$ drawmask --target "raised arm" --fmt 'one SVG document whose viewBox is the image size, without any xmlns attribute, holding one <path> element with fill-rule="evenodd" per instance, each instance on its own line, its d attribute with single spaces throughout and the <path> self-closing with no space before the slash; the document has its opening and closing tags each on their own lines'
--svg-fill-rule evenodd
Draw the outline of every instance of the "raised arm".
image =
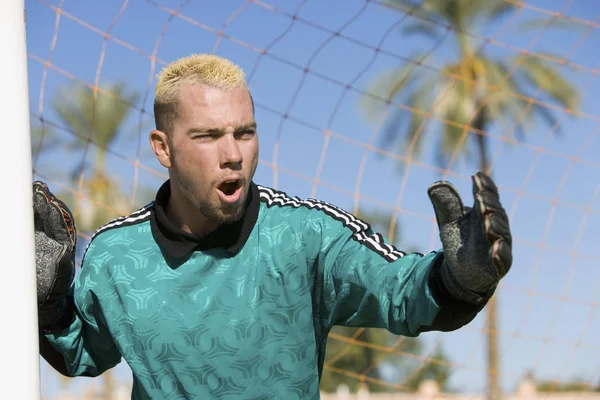
<svg viewBox="0 0 600 400">
<path fill-rule="evenodd" d="M 511 266 L 511 241 L 506 214 L 500 205 L 497 190 L 489 178 L 478 174 L 474 176 L 475 208 L 465 209 L 454 188 L 446 182 L 438 182 L 431 186 L 429 194 L 434 206 L 440 227 L 443 249 L 427 254 L 406 254 L 392 245 L 365 223 L 338 209 L 334 209 L 324 217 L 307 221 L 309 236 L 321 249 L 314 264 L 317 269 L 315 276 L 318 283 L 316 293 L 317 310 L 323 324 L 329 327 L 337 325 L 384 328 L 395 334 L 413 336 L 430 330 L 447 331 L 456 330 L 473 320 L 486 304 L 499 282 Z"/>
</svg>

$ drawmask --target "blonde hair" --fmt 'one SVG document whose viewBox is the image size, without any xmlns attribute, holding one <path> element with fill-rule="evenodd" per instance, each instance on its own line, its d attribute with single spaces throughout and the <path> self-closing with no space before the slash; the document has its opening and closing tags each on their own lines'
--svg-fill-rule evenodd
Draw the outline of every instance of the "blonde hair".
<svg viewBox="0 0 600 400">
<path fill-rule="evenodd" d="M 161 70 L 157 77 L 158 81 L 155 88 L 154 109 L 156 129 L 169 133 L 173 120 L 177 117 L 177 108 L 180 90 L 183 85 L 205 85 L 225 90 L 235 89 L 241 87 L 247 88 L 244 71 L 230 60 L 213 54 L 194 54 L 174 61 Z"/>
</svg>

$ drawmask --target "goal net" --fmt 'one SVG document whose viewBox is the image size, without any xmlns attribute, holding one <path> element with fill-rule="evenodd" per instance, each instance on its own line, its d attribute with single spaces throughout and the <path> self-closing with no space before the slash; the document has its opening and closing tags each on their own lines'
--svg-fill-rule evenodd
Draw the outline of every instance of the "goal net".
<svg viewBox="0 0 600 400">
<path fill-rule="evenodd" d="M 255 101 L 260 143 L 260 160 L 255 182 L 301 197 L 312 197 L 332 203 L 366 220 L 402 250 L 426 253 L 441 246 L 427 187 L 436 180 L 447 179 L 455 185 L 467 203 L 472 203 L 470 174 L 485 167 L 497 183 L 511 223 L 514 240 L 514 264 L 491 305 L 470 324 L 455 332 L 423 334 L 417 338 L 396 337 L 380 330 L 337 327 L 330 333 L 321 390 L 325 399 L 357 398 L 356 393 L 382 399 L 398 394 L 469 398 L 544 395 L 591 395 L 600 386 L 600 317 L 597 312 L 600 289 L 600 257 L 595 250 L 600 238 L 600 85 L 599 75 L 600 4 L 569 0 L 494 1 L 470 0 L 423 1 L 350 0 L 334 2 L 298 0 L 127 1 L 26 0 L 27 54 L 33 178 L 45 181 L 74 210 L 83 250 L 95 229 L 150 202 L 167 175 L 152 154 L 147 137 L 153 126 L 152 104 L 157 72 L 172 60 L 194 53 L 213 53 L 230 58 L 244 69 Z M 63 379 L 41 359 L 40 384 L 44 399 L 79 398 L 109 391 L 128 398 L 131 374 L 125 361 L 99 378 Z M 15 132 L 5 132 L 7 150 Z"/>
</svg>

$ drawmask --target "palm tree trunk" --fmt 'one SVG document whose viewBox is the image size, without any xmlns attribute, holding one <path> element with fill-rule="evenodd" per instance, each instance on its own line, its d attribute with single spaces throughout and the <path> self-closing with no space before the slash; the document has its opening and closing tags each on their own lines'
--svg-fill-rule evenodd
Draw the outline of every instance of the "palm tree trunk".
<svg viewBox="0 0 600 400">
<path fill-rule="evenodd" d="M 499 369 L 497 331 L 497 293 L 490 300 L 487 306 L 487 326 L 488 330 L 487 337 L 487 352 L 488 374 L 488 400 L 500 400 L 502 395 L 499 380 Z M 485 106 L 474 122 L 473 127 L 478 130 L 475 137 L 479 153 L 479 169 L 490 176 L 487 148 L 487 136 L 478 133 L 484 131 L 487 124 L 486 111 Z"/>
<path fill-rule="evenodd" d="M 112 376 L 112 371 L 108 370 L 104 372 L 103 377 L 103 381 L 104 385 L 103 390 L 103 394 L 102 399 L 105 400 L 110 400 L 113 398 L 114 392 L 114 388 Z"/>
</svg>

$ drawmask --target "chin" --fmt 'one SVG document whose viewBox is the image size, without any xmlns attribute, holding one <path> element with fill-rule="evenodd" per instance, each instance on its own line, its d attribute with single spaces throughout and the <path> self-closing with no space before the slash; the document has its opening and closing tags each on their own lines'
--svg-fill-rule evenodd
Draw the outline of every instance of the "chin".
<svg viewBox="0 0 600 400">
<path fill-rule="evenodd" d="M 247 196 L 244 194 L 239 201 L 234 204 L 218 204 L 214 210 L 219 219 L 224 223 L 233 223 L 237 221 L 243 217 L 245 213 L 247 200 Z"/>
<path fill-rule="evenodd" d="M 209 201 L 207 199 L 199 204 L 199 210 L 206 218 L 214 223 L 223 224 L 227 224 L 234 223 L 239 220 L 244 216 L 248 199 L 249 185 L 245 185 L 239 189 L 238 198 L 234 201 L 227 201 L 228 199 L 223 196 L 218 194 Z"/>
<path fill-rule="evenodd" d="M 244 216 L 245 212 L 245 207 L 240 206 L 234 210 L 231 210 L 233 211 L 227 213 L 221 212 L 221 222 L 225 224 L 230 224 L 234 223 L 238 221 Z"/>
</svg>

